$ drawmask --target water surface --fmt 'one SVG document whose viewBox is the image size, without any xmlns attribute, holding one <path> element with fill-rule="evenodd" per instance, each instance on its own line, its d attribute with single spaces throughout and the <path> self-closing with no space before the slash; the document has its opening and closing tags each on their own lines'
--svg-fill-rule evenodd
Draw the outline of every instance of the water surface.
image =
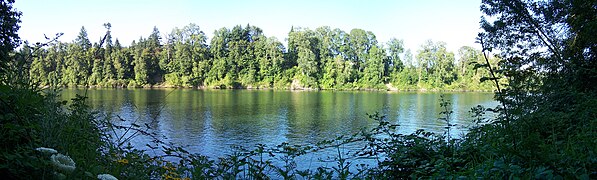
<svg viewBox="0 0 597 180">
<path fill-rule="evenodd" d="M 487 107 L 496 106 L 492 93 L 467 93 L 410 92 L 300 91 L 246 90 L 203 90 L 181 89 L 91 89 L 86 92 L 84 89 L 65 89 L 62 93 L 62 99 L 70 99 L 77 94 L 87 94 L 89 103 L 94 109 L 120 117 L 129 122 L 150 125 L 150 133 L 155 133 L 164 140 L 185 146 L 190 152 L 203 154 L 212 157 L 220 157 L 234 151 L 230 147 L 234 145 L 253 147 L 257 144 L 272 146 L 285 142 L 292 144 L 310 144 L 329 139 L 358 132 L 363 128 L 371 128 L 377 125 L 376 121 L 368 118 L 367 114 L 378 112 L 386 117 L 389 121 L 400 125 L 398 131 L 402 133 L 411 133 L 418 129 L 424 129 L 435 132 L 443 133 L 446 123 L 438 119 L 442 110 L 439 104 L 441 93 L 452 103 L 448 108 L 453 111 L 452 120 L 457 126 L 453 132 L 454 137 L 465 131 L 465 126 L 471 125 L 470 108 L 479 104 Z M 133 145 L 142 148 L 148 143 L 149 138 L 138 138 L 133 141 Z M 343 147 L 347 151 L 355 151 L 358 145 Z"/>
</svg>

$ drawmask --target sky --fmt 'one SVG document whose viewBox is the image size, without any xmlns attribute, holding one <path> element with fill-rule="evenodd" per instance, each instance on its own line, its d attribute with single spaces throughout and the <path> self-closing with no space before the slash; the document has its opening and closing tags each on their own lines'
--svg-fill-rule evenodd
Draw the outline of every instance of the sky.
<svg viewBox="0 0 597 180">
<path fill-rule="evenodd" d="M 427 39 L 446 42 L 448 50 L 455 52 L 462 46 L 480 47 L 474 40 L 480 30 L 479 25 L 481 14 L 479 10 L 480 0 L 213 0 L 209 1 L 193 0 L 170 0 L 166 1 L 150 0 L 66 0 L 57 1 L 37 0 L 24 0 L 15 2 L 14 7 L 23 13 L 19 37 L 32 43 L 44 41 L 44 34 L 50 37 L 57 33 L 65 33 L 59 40 L 65 42 L 73 42 L 83 25 L 87 30 L 89 39 L 96 43 L 105 32 L 104 23 L 110 22 L 112 26 L 112 37 L 119 39 L 121 44 L 128 45 L 134 40 L 149 36 L 155 25 L 163 36 L 176 27 L 181 28 L 191 23 L 197 24 L 208 37 L 213 37 L 214 30 L 226 27 L 230 29 L 236 25 L 253 25 L 261 28 L 266 36 L 276 36 L 285 46 L 288 33 L 292 26 L 313 29 L 322 26 L 341 29 L 348 33 L 353 27 L 373 32 L 380 43 L 385 43 L 391 38 L 403 39 L 406 48 L 415 53 Z"/>
</svg>

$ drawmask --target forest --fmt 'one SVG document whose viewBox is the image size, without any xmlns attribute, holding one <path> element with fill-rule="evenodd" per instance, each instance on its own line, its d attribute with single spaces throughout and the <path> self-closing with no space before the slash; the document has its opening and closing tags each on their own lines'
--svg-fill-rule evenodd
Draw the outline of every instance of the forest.
<svg viewBox="0 0 597 180">
<path fill-rule="evenodd" d="M 484 69 L 476 69 L 474 65 L 485 61 L 480 50 L 466 46 L 459 49 L 457 54 L 446 50 L 446 43 L 427 40 L 414 55 L 408 50 L 404 50 L 403 41 L 394 38 L 385 43 L 379 43 L 372 32 L 354 28 L 349 32 L 324 26 L 314 29 L 292 27 L 288 34 L 287 45 L 282 44 L 278 39 L 264 35 L 259 27 L 237 25 L 231 29 L 223 28 L 215 31 L 210 43 L 206 43 L 208 38 L 198 25 L 192 23 L 182 28 L 175 28 L 164 36 L 155 27 L 150 35 L 133 42 L 127 47 L 110 35 L 111 23 L 105 23 L 105 36 L 93 44 L 89 39 L 85 27 L 82 27 L 76 39 L 69 43 L 60 42 L 56 39 L 48 46 L 34 51 L 35 46 L 24 43 L 21 54 L 33 53 L 30 64 L 30 79 L 42 86 L 74 87 L 79 86 L 122 87 L 182 87 L 213 88 L 307 89 L 365 90 L 369 89 L 392 90 L 491 90 L 491 83 L 480 81 L 490 73 Z M 490 60 L 493 64 L 497 64 L 498 58 L 492 56 Z"/>
</svg>

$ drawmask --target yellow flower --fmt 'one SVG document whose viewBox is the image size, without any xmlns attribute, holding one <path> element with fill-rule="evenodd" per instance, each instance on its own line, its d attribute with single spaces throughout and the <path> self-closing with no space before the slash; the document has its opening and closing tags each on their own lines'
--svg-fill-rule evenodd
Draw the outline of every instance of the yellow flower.
<svg viewBox="0 0 597 180">
<path fill-rule="evenodd" d="M 173 179 L 173 177 L 169 175 L 164 175 L 164 179 L 169 180 L 169 179 Z"/>
<path fill-rule="evenodd" d="M 121 159 L 116 162 L 123 164 L 128 164 L 129 163 L 127 159 Z"/>
</svg>

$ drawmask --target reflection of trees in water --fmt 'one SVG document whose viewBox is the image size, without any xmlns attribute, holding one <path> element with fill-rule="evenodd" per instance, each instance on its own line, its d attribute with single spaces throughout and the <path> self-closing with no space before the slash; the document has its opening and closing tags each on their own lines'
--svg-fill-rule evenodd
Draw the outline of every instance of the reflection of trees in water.
<svg viewBox="0 0 597 180">
<path fill-rule="evenodd" d="M 348 135 L 359 131 L 363 128 L 376 126 L 376 122 L 368 118 L 366 114 L 379 113 L 386 116 L 389 121 L 400 125 L 398 133 L 409 133 L 421 128 L 442 133 L 445 122 L 438 121 L 440 109 L 438 103 L 439 93 L 390 93 L 382 92 L 304 91 L 260 91 L 238 90 L 187 90 L 159 89 L 155 90 L 141 89 L 114 89 L 88 91 L 90 106 L 103 111 L 111 111 L 127 120 L 137 120 L 140 125 L 149 124 L 151 133 L 167 137 L 167 141 L 190 146 L 190 150 L 213 155 L 223 155 L 230 152 L 232 144 L 252 147 L 256 144 L 276 145 L 286 141 L 292 144 L 302 144 L 315 143 L 321 140 L 332 139 L 339 135 Z M 468 110 L 480 102 L 491 102 L 492 94 L 466 93 L 446 93 L 446 99 L 451 99 L 455 122 L 460 125 L 468 124 Z M 65 90 L 65 98 L 75 90 Z M 140 147 L 145 145 L 144 139 L 139 139 Z"/>
</svg>

